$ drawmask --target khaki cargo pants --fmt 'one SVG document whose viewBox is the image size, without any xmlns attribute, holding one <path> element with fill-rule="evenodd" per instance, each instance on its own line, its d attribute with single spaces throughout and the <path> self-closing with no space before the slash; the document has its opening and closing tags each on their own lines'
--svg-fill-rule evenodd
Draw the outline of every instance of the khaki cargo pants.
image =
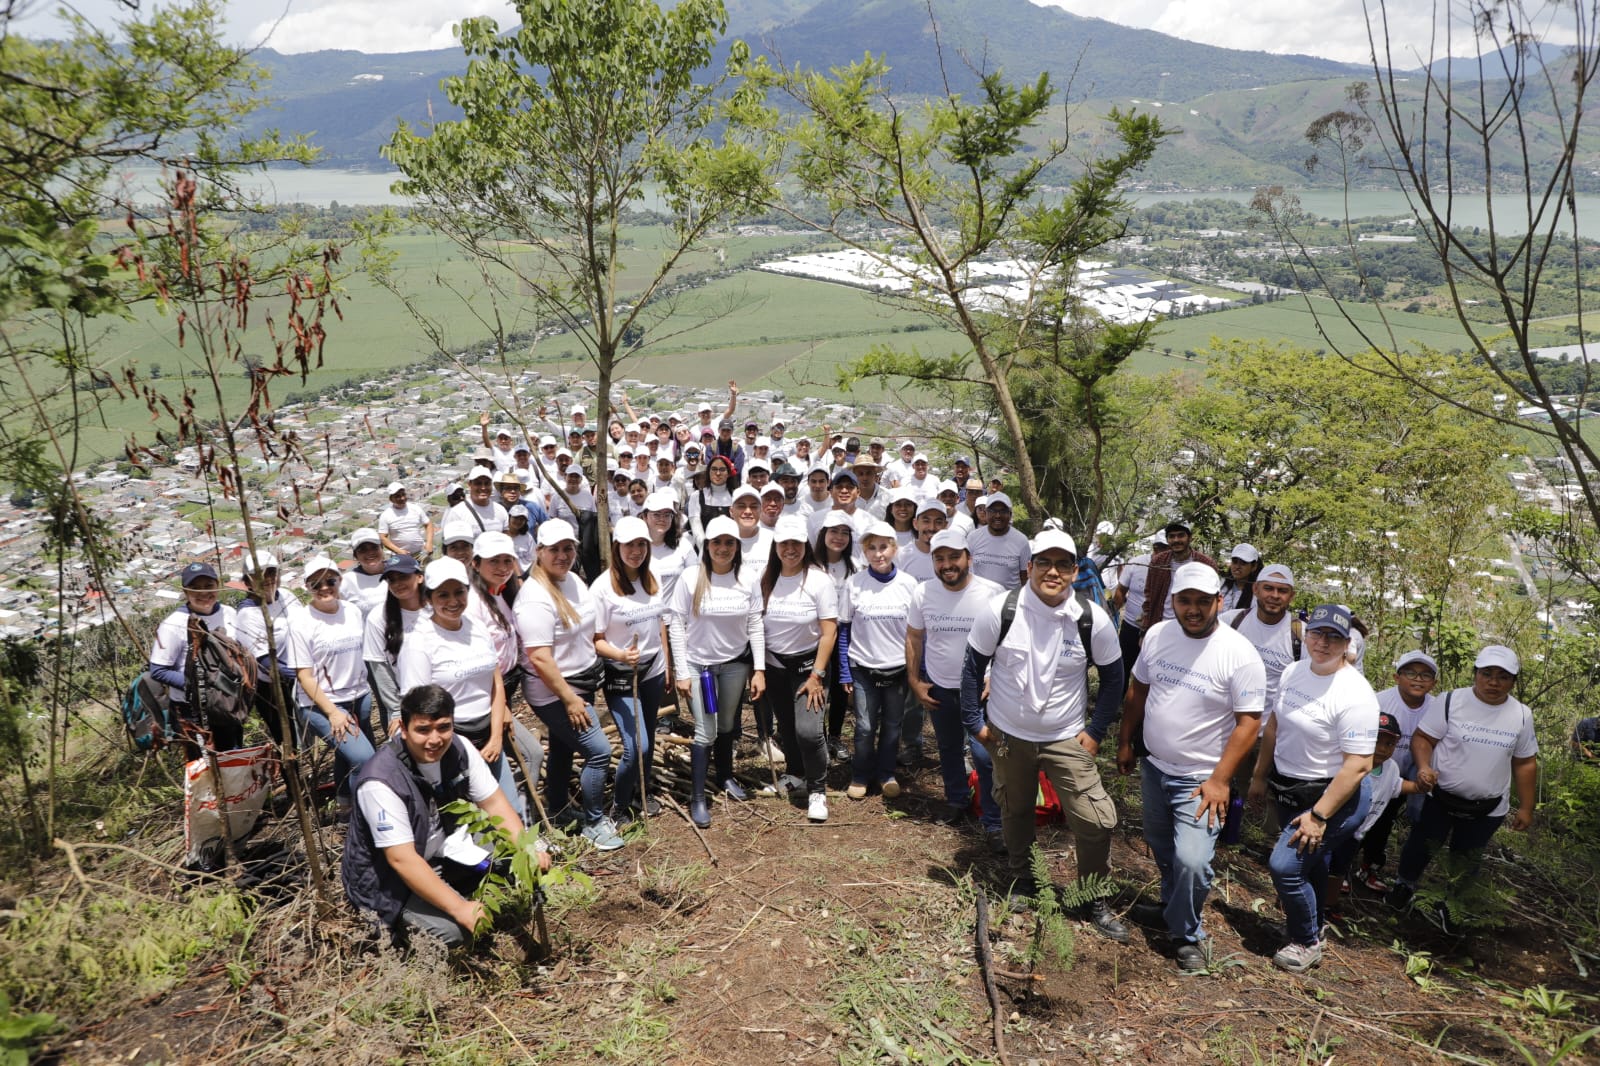
<svg viewBox="0 0 1600 1066">
<path fill-rule="evenodd" d="M 1013 881 L 1030 879 L 1029 852 L 1035 838 L 1035 806 L 1038 793 L 1038 774 L 1042 770 L 1059 796 L 1067 823 L 1075 837 L 1079 878 L 1093 873 L 1108 877 L 1111 830 L 1118 824 L 1115 806 L 1106 791 L 1094 758 L 1072 737 L 1046 742 L 1031 742 L 1006 735 L 989 722 L 989 730 L 997 736 L 989 745 L 993 760 L 993 792 L 1000 809 L 1010 875 Z"/>
</svg>

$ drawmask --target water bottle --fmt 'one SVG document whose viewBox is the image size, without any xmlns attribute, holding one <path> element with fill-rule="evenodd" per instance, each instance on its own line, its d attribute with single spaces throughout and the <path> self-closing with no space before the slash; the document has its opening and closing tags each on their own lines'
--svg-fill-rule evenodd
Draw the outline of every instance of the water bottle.
<svg viewBox="0 0 1600 1066">
<path fill-rule="evenodd" d="M 1244 800 L 1235 789 L 1231 789 L 1227 814 L 1220 835 L 1222 844 L 1233 845 L 1238 844 L 1241 838 L 1243 818 Z"/>
<path fill-rule="evenodd" d="M 705 667 L 700 674 L 700 687 L 703 713 L 714 720 L 718 713 L 718 707 L 715 675 L 710 667 Z"/>
</svg>

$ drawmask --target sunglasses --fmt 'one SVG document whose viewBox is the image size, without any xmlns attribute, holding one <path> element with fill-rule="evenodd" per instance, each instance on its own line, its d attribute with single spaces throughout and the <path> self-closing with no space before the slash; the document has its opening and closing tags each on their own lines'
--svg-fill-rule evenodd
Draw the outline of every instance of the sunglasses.
<svg viewBox="0 0 1600 1066">
<path fill-rule="evenodd" d="M 337 587 L 340 583 L 339 579 L 335 578 L 328 578 L 306 585 L 311 591 L 320 591 L 329 588 Z"/>
</svg>

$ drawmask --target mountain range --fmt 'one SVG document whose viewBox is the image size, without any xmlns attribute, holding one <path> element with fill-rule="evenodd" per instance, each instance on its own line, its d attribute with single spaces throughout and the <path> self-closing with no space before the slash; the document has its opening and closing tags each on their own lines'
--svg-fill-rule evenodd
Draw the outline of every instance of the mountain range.
<svg viewBox="0 0 1600 1066">
<path fill-rule="evenodd" d="M 932 11 L 945 58 L 941 68 L 926 0 L 728 0 L 729 26 L 724 53 L 733 39 L 744 39 L 755 53 L 769 53 L 788 65 L 828 70 L 872 52 L 887 58 L 892 89 L 905 98 L 940 92 L 946 78 L 956 91 L 969 91 L 983 71 L 1001 69 L 1011 80 L 1030 81 L 1046 70 L 1086 120 L 1115 106 L 1155 109 L 1178 131 L 1144 176 L 1152 185 L 1191 188 L 1248 187 L 1267 183 L 1306 184 L 1304 128 L 1314 118 L 1343 105 L 1343 91 L 1351 81 L 1371 76 L 1368 69 L 1314 57 L 1273 55 L 1207 46 L 1019 0 L 934 0 Z M 327 165 L 383 168 L 380 151 L 401 119 L 418 126 L 459 116 L 440 91 L 439 79 L 465 69 L 463 53 L 453 49 L 391 54 L 321 51 L 287 55 L 263 48 L 254 57 L 273 74 L 266 90 L 272 102 L 251 120 L 259 126 L 306 132 L 323 150 Z"/>
</svg>

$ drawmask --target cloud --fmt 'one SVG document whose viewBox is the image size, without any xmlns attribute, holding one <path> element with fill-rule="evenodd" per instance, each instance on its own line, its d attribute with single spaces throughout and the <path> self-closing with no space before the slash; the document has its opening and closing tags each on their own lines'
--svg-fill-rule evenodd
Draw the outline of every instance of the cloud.
<svg viewBox="0 0 1600 1066">
<path fill-rule="evenodd" d="M 327 49 L 344 49 L 370 53 L 388 53 L 448 48 L 456 44 L 451 27 L 464 18 L 486 15 L 496 18 L 503 29 L 518 24 L 514 6 L 504 0 L 462 0 L 445 6 L 431 0 L 297 0 L 281 18 L 264 12 L 253 25 L 234 15 L 233 24 L 245 30 L 244 39 L 290 54 Z"/>
<path fill-rule="evenodd" d="M 1280 0 L 1268 5 L 1255 0 L 1132 0 L 1112 7 L 1095 0 L 1033 0 L 1037 3 L 1062 7 L 1077 14 L 1103 18 L 1126 25 L 1152 29 L 1175 37 L 1222 47 L 1279 54 L 1305 54 L 1363 64 L 1370 59 L 1363 0 Z M 1432 21 L 1431 5 L 1400 2 L 1389 4 L 1389 38 L 1396 42 L 1395 66 L 1417 66 L 1412 49 L 1426 52 Z"/>
</svg>

